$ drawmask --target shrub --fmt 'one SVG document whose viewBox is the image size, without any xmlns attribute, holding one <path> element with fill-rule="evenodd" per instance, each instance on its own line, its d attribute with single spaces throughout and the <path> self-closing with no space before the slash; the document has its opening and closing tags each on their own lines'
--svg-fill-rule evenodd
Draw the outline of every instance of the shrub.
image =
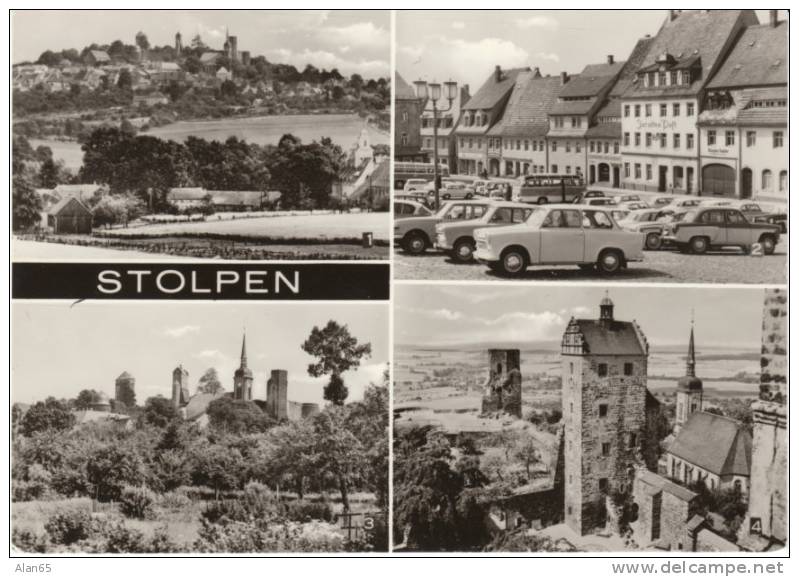
<svg viewBox="0 0 799 577">
<path fill-rule="evenodd" d="M 14 528 L 12 532 L 12 543 L 13 547 L 22 552 L 31 553 L 46 553 L 48 549 L 47 539 L 45 536 L 26 529 L 22 530 Z"/>
<path fill-rule="evenodd" d="M 141 519 L 150 519 L 154 517 L 154 506 L 157 500 L 156 494 L 145 487 L 135 487 L 127 486 L 122 489 L 120 496 L 120 511 L 127 517 Z"/>
<path fill-rule="evenodd" d="M 67 545 L 89 538 L 91 534 L 93 521 L 89 512 L 84 510 L 70 510 L 56 513 L 49 518 L 44 527 L 52 543 Z"/>
<path fill-rule="evenodd" d="M 190 508 L 192 504 L 192 500 L 185 492 L 177 491 L 171 491 L 160 496 L 158 504 L 163 509 L 176 511 Z"/>
<path fill-rule="evenodd" d="M 317 520 L 331 522 L 333 518 L 333 512 L 330 506 L 325 502 L 294 501 L 286 504 L 285 511 L 285 515 L 289 520 L 299 522 L 305 522 L 309 520 Z"/>
</svg>

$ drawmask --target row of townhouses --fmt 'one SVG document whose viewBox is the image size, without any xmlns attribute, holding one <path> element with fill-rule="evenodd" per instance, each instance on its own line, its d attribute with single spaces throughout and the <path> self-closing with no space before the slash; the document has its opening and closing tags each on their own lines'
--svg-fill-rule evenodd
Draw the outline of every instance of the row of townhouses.
<svg viewBox="0 0 799 577">
<path fill-rule="evenodd" d="M 579 174 L 590 184 L 637 190 L 779 200 L 787 198 L 788 153 L 787 22 L 779 20 L 777 10 L 770 11 L 768 22 L 761 24 L 753 10 L 671 10 L 657 34 L 640 39 L 625 62 L 608 55 L 604 63 L 591 64 L 575 75 L 543 76 L 537 68 L 496 69 L 471 98 L 467 86 L 461 88 L 450 112 L 439 115 L 438 153 L 454 173 L 511 177 L 541 173 Z M 429 102 L 421 106 L 421 128 L 408 123 L 411 137 L 397 117 L 398 136 L 409 148 L 416 136 L 421 155 L 433 153 L 433 112 Z M 407 84 L 405 101 L 414 97 Z"/>
</svg>

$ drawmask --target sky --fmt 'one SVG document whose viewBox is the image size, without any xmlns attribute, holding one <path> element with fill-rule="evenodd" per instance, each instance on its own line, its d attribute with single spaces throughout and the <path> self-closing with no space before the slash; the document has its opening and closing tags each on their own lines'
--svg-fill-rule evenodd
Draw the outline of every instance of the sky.
<svg viewBox="0 0 799 577">
<path fill-rule="evenodd" d="M 264 10 L 194 11 L 190 10 L 166 11 L 129 10 L 121 11 L 31 11 L 17 10 L 12 13 L 12 62 L 36 60 L 43 51 L 73 48 L 80 50 L 91 43 L 108 44 L 117 39 L 133 45 L 137 31 L 144 31 L 152 45 L 174 45 L 174 34 L 180 30 L 185 45 L 198 33 L 210 48 L 221 50 L 225 39 L 225 30 L 238 37 L 239 50 L 249 50 L 253 56 L 262 55 L 272 62 L 292 64 L 302 70 L 308 62 L 319 68 L 338 68 L 341 73 L 347 75 L 358 73 L 367 78 L 390 75 L 390 11 L 268 11 Z"/>
<path fill-rule="evenodd" d="M 403 285 L 395 286 L 395 342 L 400 345 L 449 346 L 501 343 L 517 343 L 520 348 L 538 343 L 559 342 L 570 317 L 598 319 L 600 302 L 606 290 L 598 287 L 569 286 Z M 687 344 L 693 309 L 697 346 L 760 349 L 763 297 L 763 289 L 725 289 L 715 286 L 706 288 L 612 287 L 608 292 L 615 305 L 615 319 L 637 321 L 652 346 L 679 346 Z"/>
<path fill-rule="evenodd" d="M 418 79 L 444 81 L 451 79 L 461 84 L 469 84 L 473 95 L 498 64 L 503 68 L 524 67 L 539 67 L 542 74 L 556 75 L 563 71 L 576 75 L 588 64 L 605 62 L 607 55 L 614 55 L 617 61 L 627 60 L 638 39 L 648 34 L 655 36 L 667 15 L 667 10 L 586 10 L 486 11 L 465 10 L 461 11 L 398 11 L 396 23 L 397 45 L 396 56 L 397 70 L 408 83 Z M 767 11 L 757 11 L 761 22 L 767 21 Z"/>
<path fill-rule="evenodd" d="M 74 304 L 64 301 L 15 301 L 12 310 L 12 402 L 35 402 L 51 395 L 57 398 L 74 398 L 83 388 L 103 391 L 113 399 L 115 379 L 125 370 L 135 377 L 138 403 L 158 394 L 171 398 L 171 376 L 173 369 L 182 363 L 189 372 L 190 392 L 194 395 L 199 377 L 210 367 L 216 367 L 223 387 L 232 392 L 233 372 L 239 365 L 243 330 L 246 326 L 248 364 L 254 375 L 253 398 L 265 400 L 266 381 L 272 369 L 288 370 L 289 387 L 288 398 L 293 401 L 323 403 L 322 390 L 328 379 L 308 377 L 307 365 L 315 360 L 299 348 L 315 326 L 323 326 L 331 319 L 348 326 L 351 333 L 359 341 L 372 343 L 372 354 L 358 370 L 344 374 L 352 402 L 361 399 L 365 385 L 382 382 L 382 374 L 388 360 L 388 304 L 382 303 L 283 302 L 279 303 L 165 302 L 132 302 L 84 301 Z"/>
</svg>

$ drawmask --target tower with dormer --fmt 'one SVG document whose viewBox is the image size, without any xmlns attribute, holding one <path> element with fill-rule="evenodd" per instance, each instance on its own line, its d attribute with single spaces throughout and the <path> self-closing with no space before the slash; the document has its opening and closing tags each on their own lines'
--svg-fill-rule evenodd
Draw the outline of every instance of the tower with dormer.
<svg viewBox="0 0 799 577">
<path fill-rule="evenodd" d="M 688 352 L 686 363 L 686 374 L 678 380 L 676 399 L 676 409 L 674 433 L 677 434 L 682 427 L 693 413 L 703 410 L 703 383 L 701 379 L 696 376 L 695 343 L 694 338 L 694 328 L 692 323 L 689 341 Z"/>
<path fill-rule="evenodd" d="M 635 467 L 641 462 L 641 446 L 644 432 L 648 353 L 648 342 L 636 322 L 615 320 L 613 301 L 606 295 L 600 303 L 599 319 L 571 319 L 563 335 L 561 352 L 563 416 L 564 420 L 564 512 L 565 522 L 578 534 L 584 535 L 605 525 L 607 499 L 614 493 L 631 491 Z"/>
<path fill-rule="evenodd" d="M 246 334 L 243 336 L 240 362 L 240 366 L 234 373 L 234 387 L 233 396 L 235 400 L 239 400 L 252 401 L 252 395 L 253 375 L 247 364 L 246 343 Z"/>
</svg>

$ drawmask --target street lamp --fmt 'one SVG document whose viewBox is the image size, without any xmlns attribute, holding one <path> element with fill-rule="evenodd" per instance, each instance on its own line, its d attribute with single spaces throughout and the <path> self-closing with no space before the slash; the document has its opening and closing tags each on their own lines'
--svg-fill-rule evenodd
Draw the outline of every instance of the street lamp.
<svg viewBox="0 0 799 577">
<path fill-rule="evenodd" d="M 425 100 L 429 98 L 431 102 L 433 115 L 433 132 L 434 174 L 433 187 L 435 198 L 435 208 L 437 212 L 440 208 L 439 185 L 438 133 L 438 114 L 450 111 L 457 94 L 457 83 L 450 80 L 443 83 L 444 92 L 443 96 L 447 101 L 447 108 L 438 108 L 438 102 L 442 97 L 442 84 L 434 82 L 429 84 L 425 81 L 420 79 L 413 83 L 415 88 L 416 96 L 421 100 Z"/>
</svg>

